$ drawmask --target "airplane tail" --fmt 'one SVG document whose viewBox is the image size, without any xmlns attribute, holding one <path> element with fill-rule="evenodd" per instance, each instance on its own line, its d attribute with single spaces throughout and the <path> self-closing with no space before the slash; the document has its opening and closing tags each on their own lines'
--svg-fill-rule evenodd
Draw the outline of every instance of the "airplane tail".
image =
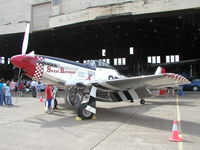
<svg viewBox="0 0 200 150">
<path fill-rule="evenodd" d="M 163 74 L 166 73 L 166 69 L 162 67 L 158 66 L 155 72 L 155 75 Z"/>
<path fill-rule="evenodd" d="M 166 69 L 162 67 L 158 66 L 155 72 L 155 75 L 163 74 L 166 73 Z M 159 90 L 159 95 L 162 95 L 166 93 L 166 90 Z"/>
</svg>

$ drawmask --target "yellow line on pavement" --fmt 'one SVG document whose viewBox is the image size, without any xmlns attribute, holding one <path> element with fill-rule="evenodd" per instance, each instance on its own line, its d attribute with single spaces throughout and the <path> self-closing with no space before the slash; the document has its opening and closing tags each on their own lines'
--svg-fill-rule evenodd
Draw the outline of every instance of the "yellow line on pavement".
<svg viewBox="0 0 200 150">
<path fill-rule="evenodd" d="M 179 102 L 179 98 L 177 94 L 176 97 L 176 102 L 177 114 L 178 128 L 180 132 L 179 133 L 180 138 L 182 138 L 182 134 L 181 125 L 181 118 L 180 111 Z M 178 145 L 178 150 L 183 150 L 183 142 L 179 142 Z"/>
</svg>

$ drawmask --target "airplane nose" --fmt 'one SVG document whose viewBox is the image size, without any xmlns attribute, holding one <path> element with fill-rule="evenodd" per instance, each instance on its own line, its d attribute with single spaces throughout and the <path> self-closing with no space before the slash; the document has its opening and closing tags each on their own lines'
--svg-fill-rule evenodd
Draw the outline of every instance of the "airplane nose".
<svg viewBox="0 0 200 150">
<path fill-rule="evenodd" d="M 11 57 L 11 60 L 10 60 L 12 64 L 18 68 L 24 69 L 22 68 L 24 68 L 24 64 L 23 61 L 25 57 L 25 55 L 18 55 Z"/>
<path fill-rule="evenodd" d="M 12 64 L 18 68 L 23 70 L 26 74 L 27 75 L 32 78 L 35 72 L 36 66 L 36 57 L 34 56 L 21 55 L 17 55 L 10 58 L 12 59 L 10 60 Z"/>
</svg>

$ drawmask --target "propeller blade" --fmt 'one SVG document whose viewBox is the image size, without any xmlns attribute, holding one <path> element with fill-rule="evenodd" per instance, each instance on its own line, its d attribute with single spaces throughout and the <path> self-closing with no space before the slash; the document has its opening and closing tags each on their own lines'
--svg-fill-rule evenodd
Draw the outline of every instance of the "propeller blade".
<svg viewBox="0 0 200 150">
<path fill-rule="evenodd" d="M 30 24 L 31 23 L 27 23 L 27 24 L 24 36 L 22 48 L 22 54 L 26 54 L 27 49 L 28 45 L 29 36 Z"/>
</svg>

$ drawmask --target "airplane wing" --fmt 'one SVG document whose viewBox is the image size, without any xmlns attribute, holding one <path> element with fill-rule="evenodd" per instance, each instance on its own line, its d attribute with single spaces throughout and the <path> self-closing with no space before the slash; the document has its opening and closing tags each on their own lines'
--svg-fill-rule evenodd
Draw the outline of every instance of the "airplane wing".
<svg viewBox="0 0 200 150">
<path fill-rule="evenodd" d="M 156 90 L 154 89 L 160 90 L 165 89 L 169 87 L 175 87 L 182 84 L 191 83 L 187 79 L 180 75 L 171 73 L 167 73 L 163 74 L 155 75 L 150 75 L 133 77 L 118 79 L 112 80 L 108 80 L 97 82 L 91 83 L 91 84 L 99 89 L 106 90 L 111 90 L 119 94 L 122 92 L 128 92 L 128 93 L 131 97 L 138 98 L 143 98 L 147 97 L 152 96 L 151 90 Z"/>
</svg>

